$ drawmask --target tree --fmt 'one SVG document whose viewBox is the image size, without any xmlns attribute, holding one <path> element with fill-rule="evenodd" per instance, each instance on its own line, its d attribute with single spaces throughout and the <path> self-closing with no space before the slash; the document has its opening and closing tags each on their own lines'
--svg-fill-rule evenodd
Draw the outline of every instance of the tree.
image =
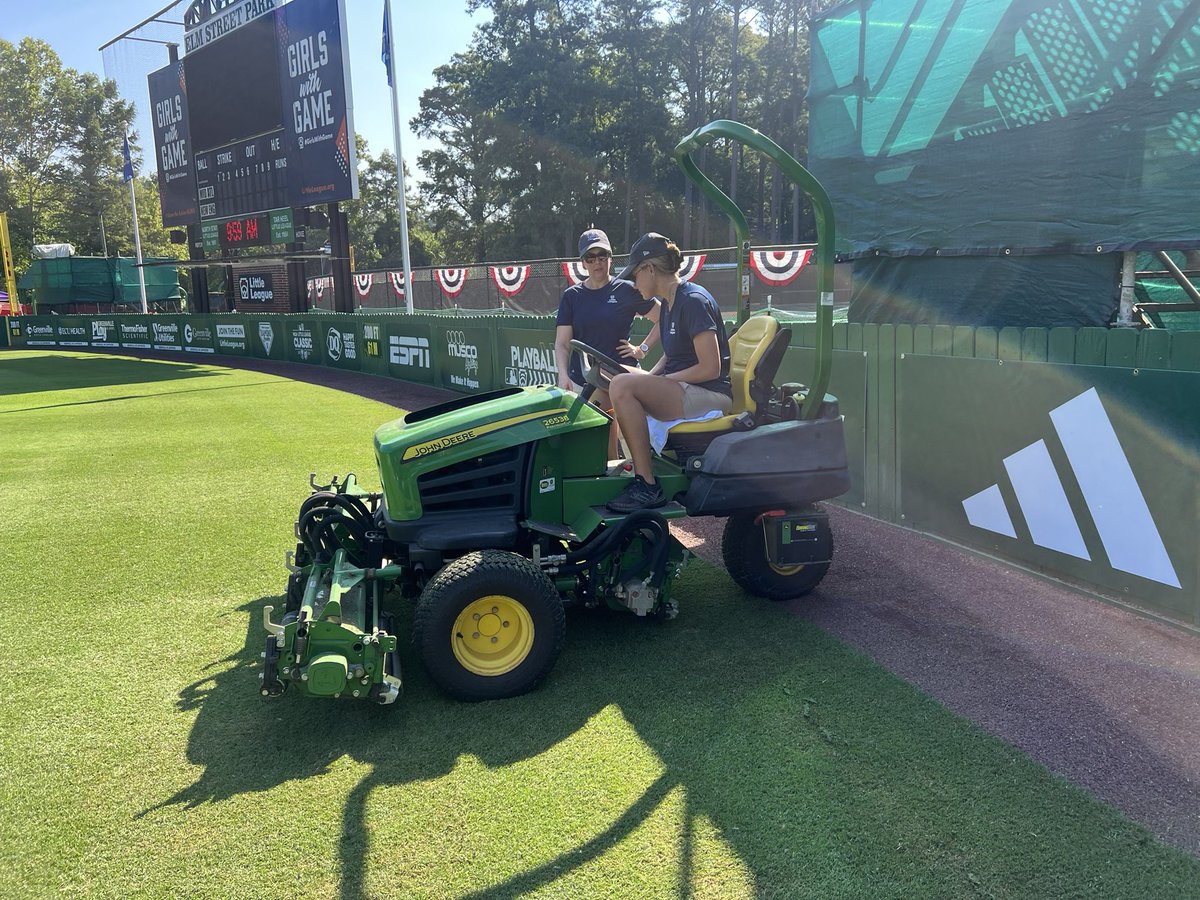
<svg viewBox="0 0 1200 900">
<path fill-rule="evenodd" d="M 121 141 L 133 121 L 133 108 L 118 98 L 115 83 L 63 68 L 57 54 L 43 41 L 25 37 L 17 46 L 0 39 L 0 207 L 9 211 L 15 262 L 23 269 L 34 243 L 69 242 L 85 253 L 100 251 L 99 217 L 120 191 Z"/>
<path fill-rule="evenodd" d="M 387 149 L 376 159 L 370 155 L 365 141 L 359 136 L 358 146 L 360 198 L 343 204 L 346 211 L 351 244 L 355 247 L 356 269 L 361 270 L 385 268 L 400 270 L 404 263 L 398 211 L 395 156 Z M 406 192 L 406 201 L 410 259 L 411 266 L 429 266 L 440 251 L 439 241 L 427 224 L 427 214 L 421 198 L 410 187 Z M 406 188 L 412 183 L 411 174 L 405 165 Z"/>
</svg>

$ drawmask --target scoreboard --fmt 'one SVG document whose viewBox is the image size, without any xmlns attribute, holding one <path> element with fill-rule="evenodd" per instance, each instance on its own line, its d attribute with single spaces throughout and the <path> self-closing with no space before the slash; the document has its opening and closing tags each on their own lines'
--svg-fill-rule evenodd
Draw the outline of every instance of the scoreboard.
<svg viewBox="0 0 1200 900">
<path fill-rule="evenodd" d="M 219 149 L 198 153 L 195 158 L 195 180 L 200 220 L 241 215 L 247 212 L 271 209 L 289 205 L 287 155 L 282 135 L 275 133 L 266 136 L 236 143 Z"/>
<path fill-rule="evenodd" d="M 164 226 L 200 223 L 206 251 L 292 241 L 292 209 L 358 197 L 349 65 L 344 53 L 345 0 L 195 0 L 184 14 L 186 56 L 148 77 Z"/>
</svg>

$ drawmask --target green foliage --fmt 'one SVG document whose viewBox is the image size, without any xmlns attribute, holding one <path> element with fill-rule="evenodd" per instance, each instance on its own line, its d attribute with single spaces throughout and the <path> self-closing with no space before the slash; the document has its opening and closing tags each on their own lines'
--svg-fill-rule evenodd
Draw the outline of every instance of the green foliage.
<svg viewBox="0 0 1200 900">
<path fill-rule="evenodd" d="M 478 27 L 469 48 L 435 71 L 438 84 L 424 93 L 414 128 L 442 145 L 418 157 L 431 225 L 441 238 L 449 262 L 574 255 L 576 235 L 591 223 L 606 229 L 619 248 L 648 229 L 677 236 L 685 246 L 715 246 L 726 242 L 727 223 L 691 192 L 670 156 L 676 143 L 687 131 L 732 112 L 803 158 L 806 117 L 801 102 L 807 83 L 807 16 L 796 2 L 727 3 L 710 0 L 626 0 L 617 4 L 577 0 L 477 0 L 469 6 L 491 10 L 492 20 Z M 781 176 L 755 156 L 732 160 L 728 146 L 705 147 L 702 165 L 716 183 L 740 201 L 758 242 L 788 241 L 811 237 L 806 211 Z M 734 14 L 740 24 L 734 58 Z"/>
<path fill-rule="evenodd" d="M 63 67 L 56 53 L 43 41 L 25 37 L 17 46 L 0 39 L 0 210 L 8 211 L 15 266 L 24 269 L 34 243 L 72 243 L 81 254 L 100 254 L 102 245 L 100 223 L 103 214 L 108 240 L 120 244 L 128 234 L 128 247 L 133 247 L 127 192 L 121 178 L 123 137 L 133 121 L 133 107 L 119 99 L 115 83 Z M 154 226 L 160 215 L 156 206 L 143 212 L 139 204 L 139 222 L 155 244 Z"/>
<path fill-rule="evenodd" d="M 356 269 L 360 271 L 384 268 L 398 270 L 402 268 L 403 257 L 398 210 L 397 181 L 394 153 L 385 149 L 378 158 L 370 156 L 366 140 L 358 136 L 357 152 L 360 164 L 359 175 L 360 196 L 358 200 L 341 204 L 347 216 L 350 241 L 355 251 Z M 409 235 L 410 266 L 431 266 L 440 257 L 441 249 L 439 239 L 429 226 L 423 198 L 417 193 L 407 165 L 405 169 L 407 220 Z M 320 245 L 310 236 L 308 244 Z"/>
<path fill-rule="evenodd" d="M 397 601 L 405 694 L 393 709 L 286 696 L 268 703 L 256 693 L 264 605 L 282 606 L 283 555 L 308 474 L 354 471 L 374 482 L 370 431 L 399 412 L 377 403 L 261 373 L 191 363 L 82 354 L 7 351 L 0 366 L 0 488 L 7 497 L 0 608 L 8 627 L 0 660 L 0 858 L 6 897 L 722 897 L 1195 897 L 1200 866 L 792 614 L 788 607 L 746 598 L 719 569 L 695 561 L 675 587 L 682 615 L 668 624 L 623 614 L 571 612 L 563 655 L 543 687 L 515 700 L 464 705 L 437 693 L 416 663 L 408 639 L 412 605 Z"/>
</svg>

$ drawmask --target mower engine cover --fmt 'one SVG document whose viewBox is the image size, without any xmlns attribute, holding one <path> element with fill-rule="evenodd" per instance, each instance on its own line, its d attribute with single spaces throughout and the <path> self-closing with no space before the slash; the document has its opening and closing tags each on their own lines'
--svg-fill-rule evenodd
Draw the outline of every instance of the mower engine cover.
<svg viewBox="0 0 1200 900">
<path fill-rule="evenodd" d="M 448 532 L 455 531 L 448 520 L 468 516 L 476 527 L 465 530 L 484 540 L 467 550 L 489 545 L 485 535 L 488 527 L 505 528 L 526 512 L 534 446 L 549 439 L 559 446 L 556 471 L 541 477 L 558 479 L 603 474 L 606 464 L 606 430 L 611 419 L 591 405 L 580 401 L 577 395 L 553 386 L 503 389 L 430 407 L 381 426 L 375 433 L 375 448 L 383 495 L 383 522 L 391 539 L 408 543 L 421 535 L 430 540 L 429 527 L 444 519 Z"/>
</svg>

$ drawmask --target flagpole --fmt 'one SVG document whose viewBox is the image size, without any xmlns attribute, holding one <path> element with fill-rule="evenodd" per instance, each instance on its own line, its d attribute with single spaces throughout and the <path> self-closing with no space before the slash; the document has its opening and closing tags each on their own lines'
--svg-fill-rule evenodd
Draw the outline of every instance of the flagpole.
<svg viewBox="0 0 1200 900">
<path fill-rule="evenodd" d="M 144 315 L 148 313 L 148 308 L 144 275 L 142 251 L 136 205 L 135 182 L 132 169 L 132 159 L 126 134 L 124 147 L 125 175 L 130 187 L 131 208 L 135 242 L 136 259 L 140 293 L 141 311 Z"/>
<path fill-rule="evenodd" d="M 404 181 L 397 83 L 395 76 L 395 56 L 392 45 L 392 37 L 391 0 L 384 0 L 384 38 L 386 49 L 388 76 L 391 98 L 397 178 L 397 187 L 406 305 L 406 313 L 413 314 L 412 284 Z"/>
</svg>

